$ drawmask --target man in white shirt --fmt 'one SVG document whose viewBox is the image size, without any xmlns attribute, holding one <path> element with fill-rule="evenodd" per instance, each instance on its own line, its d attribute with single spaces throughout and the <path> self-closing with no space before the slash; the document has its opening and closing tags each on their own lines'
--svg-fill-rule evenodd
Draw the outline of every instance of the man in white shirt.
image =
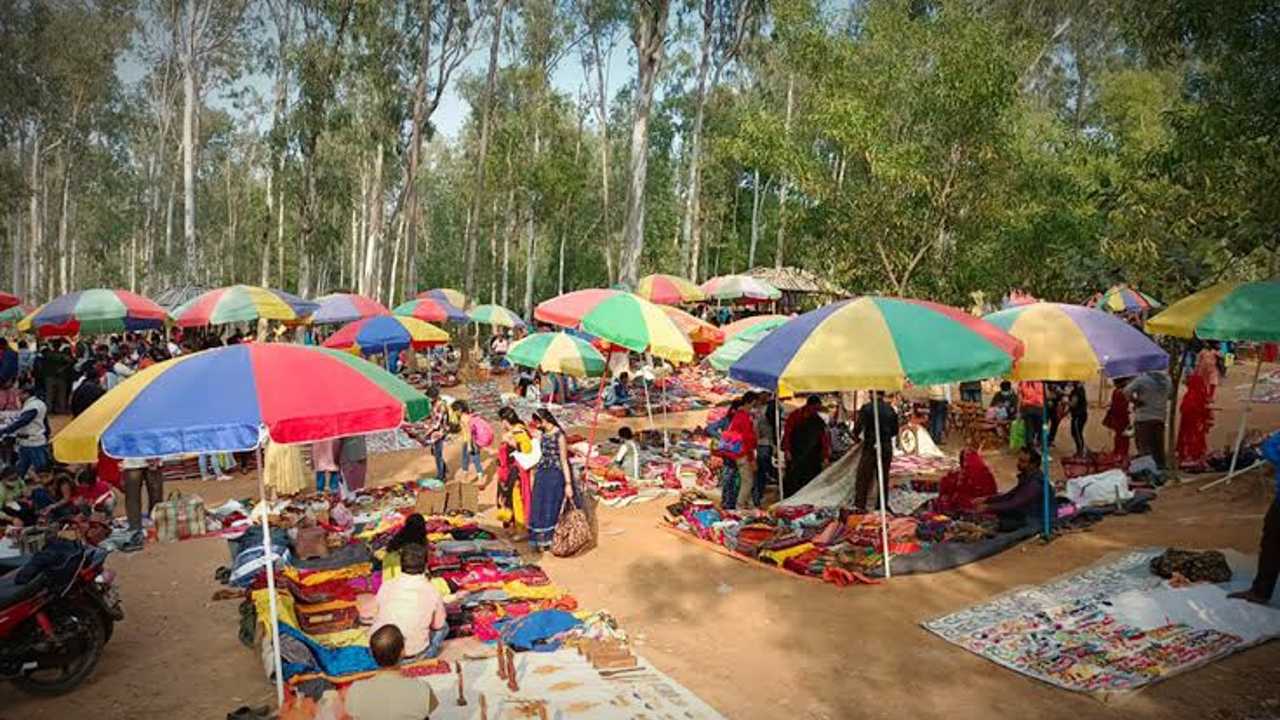
<svg viewBox="0 0 1280 720">
<path fill-rule="evenodd" d="M 371 629 L 374 634 L 383 626 L 394 624 L 404 636 L 403 656 L 407 657 L 420 656 L 437 657 L 449 632 L 446 609 L 442 598 L 426 575 L 426 549 L 420 545 L 405 545 L 400 551 L 400 575 L 383 582 L 377 594 L 377 611 Z"/>
<path fill-rule="evenodd" d="M 118 351 L 113 357 L 114 362 L 106 376 L 106 389 L 109 391 L 137 372 L 131 367 L 125 363 L 123 354 Z"/>
<path fill-rule="evenodd" d="M 28 471 L 42 472 L 48 469 L 52 462 L 49 446 L 50 431 L 47 421 L 48 409 L 43 400 L 36 395 L 33 386 L 23 384 L 19 389 L 19 398 L 22 404 L 19 414 L 9 425 L 0 430 L 0 437 L 15 436 L 18 457 L 15 467 L 19 478 L 24 480 Z"/>
</svg>

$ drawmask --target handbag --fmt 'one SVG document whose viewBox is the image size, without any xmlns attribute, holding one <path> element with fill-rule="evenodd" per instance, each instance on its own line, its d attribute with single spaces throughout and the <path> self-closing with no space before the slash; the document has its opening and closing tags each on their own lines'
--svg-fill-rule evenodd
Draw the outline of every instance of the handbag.
<svg viewBox="0 0 1280 720">
<path fill-rule="evenodd" d="M 552 554 L 558 557 L 570 557 L 580 552 L 588 546 L 591 541 L 591 528 L 585 512 L 575 505 L 570 505 L 567 497 L 562 507 L 561 515 L 554 531 L 551 550 Z"/>
<path fill-rule="evenodd" d="M 207 533 L 206 520 L 206 512 L 204 502 L 198 495 L 184 495 L 180 492 L 174 492 L 166 500 L 157 504 L 152 511 L 152 517 L 158 540 L 168 542 L 201 536 Z"/>
</svg>

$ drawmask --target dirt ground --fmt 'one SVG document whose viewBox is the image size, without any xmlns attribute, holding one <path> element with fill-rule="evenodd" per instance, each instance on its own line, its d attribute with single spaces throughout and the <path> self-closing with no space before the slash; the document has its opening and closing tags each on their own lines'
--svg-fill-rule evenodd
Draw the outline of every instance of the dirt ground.
<svg viewBox="0 0 1280 720">
<path fill-rule="evenodd" d="M 1207 492 L 1197 492 L 1198 483 L 1167 488 L 1148 514 L 1107 519 L 1087 531 L 1059 537 L 1051 543 L 1029 542 L 995 557 L 948 572 L 898 578 L 880 586 L 841 589 L 800 578 L 792 578 L 707 551 L 657 528 L 661 501 L 616 510 L 601 507 L 599 547 L 576 559 L 542 558 L 554 582 L 573 591 L 584 608 L 606 608 L 616 615 L 648 659 L 730 718 L 970 718 L 1029 717 L 1070 720 L 1082 718 L 1280 718 L 1280 643 L 1268 643 L 1109 704 L 1043 684 L 992 664 L 924 631 L 919 623 L 1020 586 L 1040 583 L 1127 548 L 1162 545 L 1256 551 L 1262 516 L 1270 499 L 1270 474 L 1260 472 Z M 54 700 L 30 699 L 7 686 L 0 688 L 0 720 L 51 718 L 220 718 L 240 704 L 268 704 L 274 696 L 253 653 L 238 643 L 236 602 L 211 602 L 214 569 L 228 561 L 225 542 L 198 540 L 148 547 L 143 553 L 113 555 L 108 564 L 118 572 L 126 614 L 92 679 L 73 694 Z M 404 481 L 432 470 L 430 453 L 414 451 L 373 457 L 370 477 L 385 482 Z M 211 504 L 257 492 L 252 475 L 224 483 L 179 483 Z M 1231 440 L 1239 414 L 1236 387 L 1229 383 L 1219 393 L 1222 408 L 1213 440 L 1219 446 Z M 1280 405 L 1257 407 L 1250 425 L 1264 430 L 1280 426 Z M 1090 424 L 1091 446 L 1106 445 L 1096 410 Z"/>
</svg>

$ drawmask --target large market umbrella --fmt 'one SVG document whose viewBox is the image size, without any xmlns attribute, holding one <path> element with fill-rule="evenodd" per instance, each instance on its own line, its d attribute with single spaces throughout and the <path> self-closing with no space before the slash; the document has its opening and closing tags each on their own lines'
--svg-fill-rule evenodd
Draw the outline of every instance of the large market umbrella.
<svg viewBox="0 0 1280 720">
<path fill-rule="evenodd" d="M 657 306 L 631 293 L 608 289 L 588 289 L 571 292 L 543 302 L 535 308 L 534 317 L 540 321 L 564 327 L 578 327 L 604 340 L 633 352 L 647 353 L 674 362 L 690 362 L 693 357 L 693 350 L 687 338 L 670 318 Z"/>
<path fill-rule="evenodd" d="M 735 321 L 721 327 L 727 341 L 732 339 L 739 334 L 751 328 L 761 324 L 769 324 L 774 327 L 791 318 L 785 315 L 767 314 L 746 317 Z"/>
<path fill-rule="evenodd" d="M 1036 303 L 999 311 L 986 316 L 987 321 L 1006 331 L 1023 343 L 1025 350 L 1011 376 L 1014 380 L 1048 381 L 1088 381 L 1101 373 L 1111 378 L 1132 376 L 1144 372 L 1167 369 L 1169 359 L 1166 352 L 1145 335 L 1122 320 L 1101 311 L 1074 305 L 1054 303 Z"/>
<path fill-rule="evenodd" d="M 781 292 L 770 284 L 758 278 L 746 275 L 727 275 L 712 278 L 701 285 L 701 289 L 708 298 L 719 300 L 738 300 L 769 301 L 778 300 L 781 296 Z"/>
<path fill-rule="evenodd" d="M 311 316 L 312 324 L 344 324 L 371 317 L 391 315 L 390 311 L 383 305 L 377 301 L 361 295 L 352 293 L 333 293 L 314 299 L 319 307 Z"/>
<path fill-rule="evenodd" d="M 707 298 L 700 288 L 691 281 L 677 276 L 666 274 L 651 274 L 638 279 L 635 291 L 636 295 L 653 303 L 664 305 L 675 305 L 700 301 Z"/>
<path fill-rule="evenodd" d="M 1218 284 L 1182 299 L 1146 322 L 1147 332 L 1188 339 L 1193 338 L 1221 341 L 1280 342 L 1280 280 L 1251 282 L 1233 282 Z M 1227 475 L 1202 489 L 1227 481 L 1235 474 L 1237 462 L 1261 369 L 1263 357 L 1259 354 L 1244 412 L 1241 417 L 1231 464 Z"/>
<path fill-rule="evenodd" d="M 713 346 L 723 343 L 725 336 L 723 330 L 678 308 L 670 306 L 662 306 L 663 311 L 689 339 L 694 345 Z"/>
<path fill-rule="evenodd" d="M 472 321 L 481 324 L 485 324 L 495 327 L 513 328 L 526 326 L 524 322 L 516 313 L 500 305 L 492 304 L 478 305 L 468 313 Z"/>
<path fill-rule="evenodd" d="M 1137 314 L 1144 313 L 1164 307 L 1158 300 L 1128 285 L 1121 284 L 1113 286 L 1103 293 L 1099 293 L 1090 299 L 1085 305 L 1107 312 L 1122 314 Z"/>
<path fill-rule="evenodd" d="M 11 293 L 0 291 L 0 311 L 2 311 L 19 306 L 22 303 L 19 297 Z"/>
<path fill-rule="evenodd" d="M 45 304 L 19 322 L 17 328 L 23 332 L 34 331 L 43 336 L 70 336 L 80 334 L 100 334 L 161 329 L 169 318 L 168 312 L 148 298 L 123 290 L 98 288 L 64 294 Z"/>
<path fill-rule="evenodd" d="M 428 297 L 420 297 L 401 304 L 392 310 L 393 315 L 412 317 L 431 323 L 449 323 L 464 324 L 471 321 L 466 312 L 446 301 Z"/>
<path fill-rule="evenodd" d="M 734 334 L 720 347 L 708 357 L 709 364 L 715 369 L 725 372 L 762 339 L 789 320 L 789 318 L 782 316 L 764 316 L 772 319 L 767 321 L 754 324 Z M 730 326 L 725 326 L 726 334 Z"/>
<path fill-rule="evenodd" d="M 856 390 L 899 390 L 909 383 L 919 386 L 993 377 L 1008 373 L 1022 349 L 1021 343 L 1000 329 L 958 309 L 929 302 L 897 298 L 868 296 L 839 301 L 799 316 L 773 330 L 729 368 L 729 376 L 781 394 L 833 392 Z M 888 541 L 885 476 L 880 445 L 879 412 L 874 412 L 876 453 L 885 577 L 891 576 Z"/>
<path fill-rule="evenodd" d="M 534 318 L 543 322 L 569 328 L 577 327 L 612 344 L 633 352 L 648 353 L 675 363 L 690 362 L 693 358 L 693 349 L 687 337 L 659 307 L 634 294 L 612 289 L 589 289 L 571 292 L 543 302 L 535 308 Z M 588 443 L 593 444 L 598 415 L 603 401 L 604 382 L 601 381 Z M 653 421 L 646 379 L 646 406 L 651 426 Z"/>
<path fill-rule="evenodd" d="M 347 324 L 324 341 L 324 347 L 336 349 L 356 349 L 366 355 L 398 352 L 407 348 L 421 349 L 446 343 L 451 339 L 448 333 L 429 323 L 411 317 L 386 315 L 367 318 Z"/>
<path fill-rule="evenodd" d="M 318 304 L 280 290 L 244 285 L 234 285 L 208 291 L 188 301 L 173 311 L 174 323 L 181 327 L 195 327 L 242 322 L 253 323 L 260 320 L 295 321 L 305 319 L 318 309 Z"/>
<path fill-rule="evenodd" d="M 0 312 L 0 327 L 16 327 L 19 322 L 36 309 L 29 306 L 20 304 L 9 308 Z"/>
<path fill-rule="evenodd" d="M 259 448 L 263 435 L 278 443 L 300 443 L 397 429 L 404 420 L 417 420 L 429 414 L 429 401 L 409 385 L 365 360 L 338 351 L 281 343 L 252 343 L 213 349 L 172 359 L 146 368 L 117 386 L 65 427 L 53 440 L 54 457 L 65 463 L 91 463 L 97 460 L 99 445 L 110 456 L 120 458 L 155 458 L 174 454 L 230 452 Z M 278 705 L 283 702 L 283 682 L 273 562 L 261 458 L 259 451 L 259 490 L 264 502 L 262 520 Z M 341 388 L 341 392 L 316 392 L 325 387 Z"/>
<path fill-rule="evenodd" d="M 1122 320 L 1101 311 L 1080 306 L 1043 302 L 1006 309 L 986 316 L 986 320 L 1009 333 L 1024 344 L 1024 352 L 1010 376 L 1016 380 L 1045 382 L 1086 381 L 1101 374 L 1111 378 L 1132 376 L 1144 372 L 1167 369 L 1168 354 L 1145 335 Z M 1040 427 L 1046 489 L 1042 531 L 1046 538 L 1052 534 L 1052 521 L 1048 492 L 1050 463 L 1048 437 L 1050 419 L 1046 415 Z"/>
<path fill-rule="evenodd" d="M 606 364 L 605 357 L 587 341 L 564 332 L 541 332 L 530 335 L 511 345 L 506 357 L 511 364 L 538 369 L 544 372 L 565 374 L 580 378 L 603 375 Z"/>
<path fill-rule="evenodd" d="M 428 299 L 441 300 L 460 310 L 465 310 L 471 307 L 472 301 L 462 292 L 458 290 L 450 288 L 436 288 L 419 293 L 416 297 L 418 299 Z"/>
</svg>

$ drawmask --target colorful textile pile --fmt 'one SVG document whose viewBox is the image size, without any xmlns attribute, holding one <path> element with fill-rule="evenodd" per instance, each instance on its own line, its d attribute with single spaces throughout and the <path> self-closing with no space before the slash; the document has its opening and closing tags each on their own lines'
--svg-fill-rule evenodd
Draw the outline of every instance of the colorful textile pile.
<svg viewBox="0 0 1280 720">
<path fill-rule="evenodd" d="M 721 459 L 711 456 L 705 439 L 686 431 L 679 432 L 670 437 L 668 449 L 664 450 L 662 435 L 656 431 L 645 431 L 638 434 L 640 476 L 632 478 L 612 461 L 617 451 L 616 439 L 599 443 L 588 461 L 587 455 L 588 447 L 584 439 L 571 443 L 571 462 L 581 473 L 599 501 L 611 507 L 619 507 L 652 500 L 668 494 L 694 488 L 711 489 L 717 485 Z"/>
<path fill-rule="evenodd" d="M 1280 608 L 1229 600 L 1226 593 L 1248 587 L 1255 560 L 1233 551 L 1223 551 L 1235 579 L 1226 583 L 1175 587 L 1151 574 L 1149 564 L 1164 548 L 1147 548 L 1107 559 L 1077 574 L 1045 585 L 1017 590 L 982 604 L 925 622 L 923 626 L 944 639 L 1007 668 L 1068 690 L 1105 695 L 1132 691 L 1195 668 L 1280 635 Z"/>
</svg>

